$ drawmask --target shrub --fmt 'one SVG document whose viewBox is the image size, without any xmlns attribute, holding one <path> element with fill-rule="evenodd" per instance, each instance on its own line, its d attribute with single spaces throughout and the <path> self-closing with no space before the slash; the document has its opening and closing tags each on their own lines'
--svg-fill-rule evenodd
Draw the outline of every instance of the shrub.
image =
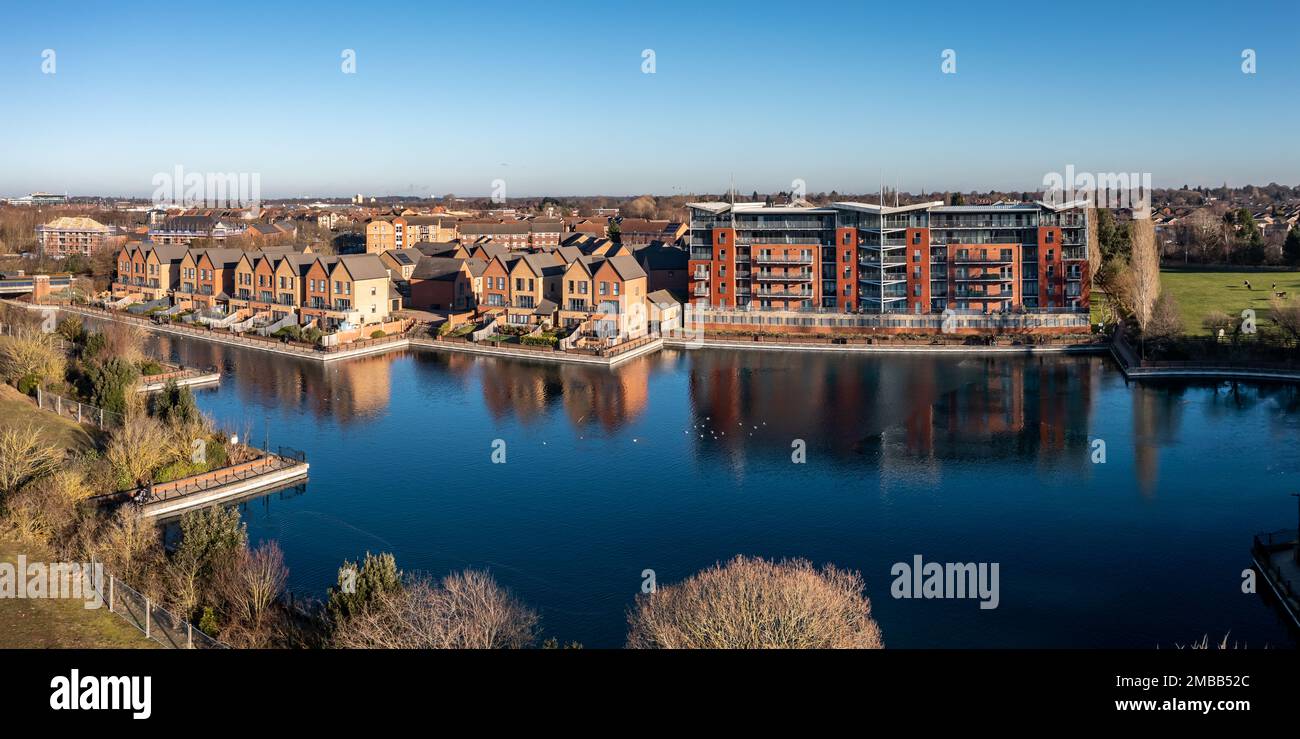
<svg viewBox="0 0 1300 739">
<path fill-rule="evenodd" d="M 21 427 L 14 426 L 0 429 L 0 494 L 13 492 L 26 483 L 51 472 L 56 469 L 62 456 L 56 448 L 43 442 L 38 429 L 33 425 Z"/>
<path fill-rule="evenodd" d="M 469 570 L 447 576 L 437 584 L 420 580 L 397 590 L 380 593 L 367 608 L 340 624 L 335 632 L 334 643 L 338 646 L 356 648 L 497 649 L 530 647 L 536 643 L 537 615 L 502 588 L 485 572 Z"/>
<path fill-rule="evenodd" d="M 332 621 L 337 624 L 365 610 L 381 594 L 401 590 L 402 573 L 397 569 L 394 556 L 388 553 L 373 555 L 368 552 L 360 566 L 348 561 L 344 562 L 338 573 L 338 586 L 329 588 L 326 610 Z"/>
<path fill-rule="evenodd" d="M 806 559 L 776 562 L 738 556 L 726 564 L 716 564 L 677 585 L 660 587 L 656 592 L 638 596 L 635 608 L 629 614 L 628 648 L 882 648 L 881 632 L 871 616 L 870 600 L 864 596 L 861 575 L 827 566 L 817 571 Z"/>
<path fill-rule="evenodd" d="M 73 316 L 68 316 L 58 323 L 57 329 L 57 333 L 70 342 L 80 344 L 85 341 L 86 333 L 83 322 L 79 319 Z"/>
<path fill-rule="evenodd" d="M 42 383 L 58 381 L 63 378 L 66 361 L 62 351 L 55 347 L 51 337 L 33 328 L 20 328 L 11 336 L 0 338 L 0 373 L 6 381 L 16 384 L 25 378 L 35 378 L 37 383 Z"/>
<path fill-rule="evenodd" d="M 92 403 L 109 412 L 124 415 L 128 407 L 128 399 L 135 395 L 140 373 L 135 364 L 111 355 L 106 361 L 89 363 L 85 371 L 85 379 L 89 386 L 89 393 Z"/>
<path fill-rule="evenodd" d="M 146 359 L 139 364 L 140 373 L 145 376 L 151 376 L 163 374 L 167 369 L 154 359 Z"/>
<path fill-rule="evenodd" d="M 313 326 L 305 331 L 302 335 L 303 339 L 308 342 L 314 344 L 318 344 L 321 340 L 324 334 L 319 328 Z"/>
<path fill-rule="evenodd" d="M 375 330 L 370 334 L 370 338 L 374 339 L 382 338 L 387 334 L 382 330 Z"/>
<path fill-rule="evenodd" d="M 1213 336 L 1217 336 L 1221 330 L 1226 334 L 1231 334 L 1235 326 L 1235 322 L 1233 318 L 1222 311 L 1215 310 L 1208 313 L 1204 318 L 1202 322 L 1202 326 L 1209 331 Z"/>
<path fill-rule="evenodd" d="M 149 482 L 154 472 L 167 463 L 167 435 L 162 426 L 156 419 L 142 414 L 135 414 L 113 431 L 104 456 L 112 469 L 116 482 L 121 490 Z"/>
<path fill-rule="evenodd" d="M 294 341 L 300 341 L 303 333 L 301 327 L 296 325 L 289 325 L 281 328 L 275 332 L 274 336 L 282 338 L 287 338 Z"/>
<path fill-rule="evenodd" d="M 549 346 L 553 347 L 557 344 L 558 340 L 554 335 L 542 334 L 540 335 L 533 335 L 525 336 L 520 339 L 520 344 L 535 346 Z"/>
</svg>

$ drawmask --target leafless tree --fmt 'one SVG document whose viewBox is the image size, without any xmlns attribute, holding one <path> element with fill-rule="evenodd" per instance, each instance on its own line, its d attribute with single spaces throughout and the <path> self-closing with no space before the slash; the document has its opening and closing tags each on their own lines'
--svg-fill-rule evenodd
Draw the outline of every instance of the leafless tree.
<svg viewBox="0 0 1300 739">
<path fill-rule="evenodd" d="M 1153 311 L 1160 294 L 1159 256 L 1157 252 L 1153 220 L 1148 216 L 1144 218 L 1134 218 L 1131 225 L 1132 253 L 1130 264 L 1130 270 L 1132 274 L 1133 304 L 1133 316 L 1142 332 L 1146 332 L 1152 317 Z"/>
<path fill-rule="evenodd" d="M 268 542 L 251 551 L 246 548 L 239 551 L 228 567 L 220 572 L 217 579 L 217 590 L 224 601 L 227 616 L 235 621 L 242 635 L 241 642 L 264 647 L 269 641 L 268 627 L 273 606 L 282 594 L 288 575 L 279 546 L 274 542 Z"/>
<path fill-rule="evenodd" d="M 436 585 L 428 580 L 416 580 L 399 590 L 381 592 L 362 612 L 352 616 L 337 627 L 334 640 L 335 646 L 351 648 L 450 649 L 493 649 L 530 647 L 536 642 L 537 615 L 498 585 L 488 573 L 470 570 L 449 575 Z"/>
<path fill-rule="evenodd" d="M 629 613 L 628 648 L 882 648 L 881 632 L 871 615 L 871 606 L 859 574 L 827 566 L 819 570 L 806 560 L 774 561 L 739 556 L 724 565 L 719 563 L 676 585 L 658 588 L 656 592 L 638 596 L 634 610 Z"/>
<path fill-rule="evenodd" d="M 0 493 L 11 494 L 24 484 L 56 469 L 64 455 L 60 450 L 43 442 L 39 431 L 35 426 L 28 425 L 22 427 L 12 426 L 0 429 Z"/>
</svg>

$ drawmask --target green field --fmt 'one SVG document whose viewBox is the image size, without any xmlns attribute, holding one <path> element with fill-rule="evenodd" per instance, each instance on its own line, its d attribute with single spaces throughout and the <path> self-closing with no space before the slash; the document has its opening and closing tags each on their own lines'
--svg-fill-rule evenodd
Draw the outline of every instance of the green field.
<svg viewBox="0 0 1300 739">
<path fill-rule="evenodd" d="M 1177 302 L 1184 321 L 1184 331 L 1190 335 L 1210 333 L 1202 326 L 1202 321 L 1209 312 L 1217 310 L 1238 318 L 1244 309 L 1254 309 L 1261 333 L 1272 329 L 1267 320 L 1270 312 L 1269 300 L 1272 295 L 1271 285 L 1276 284 L 1278 291 L 1285 291 L 1291 299 L 1300 297 L 1300 272 L 1200 272 L 1164 270 L 1161 275 L 1162 289 L 1172 295 Z M 1253 289 L 1247 289 L 1242 282 L 1249 279 Z"/>
</svg>

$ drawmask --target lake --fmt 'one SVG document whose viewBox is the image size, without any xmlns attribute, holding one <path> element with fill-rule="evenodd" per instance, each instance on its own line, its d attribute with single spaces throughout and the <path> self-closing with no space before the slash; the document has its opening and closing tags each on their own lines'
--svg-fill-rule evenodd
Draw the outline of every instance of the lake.
<svg viewBox="0 0 1300 739">
<path fill-rule="evenodd" d="M 159 353 L 189 364 L 221 367 L 221 387 L 196 392 L 200 406 L 222 425 L 254 439 L 305 450 L 312 466 L 309 483 L 239 504 L 253 541 L 275 539 L 283 547 L 294 593 L 321 598 L 343 560 L 392 551 L 402 569 L 438 575 L 468 567 L 487 569 L 541 615 L 544 635 L 593 647 L 621 646 L 630 607 L 648 569 L 662 586 L 736 554 L 805 558 L 862 572 L 888 647 L 1172 647 L 1208 636 L 1256 647 L 1293 647 L 1296 641 L 1261 595 L 1242 593 L 1252 534 L 1296 525 L 1295 473 L 1300 463 L 1300 393 L 1290 385 L 1128 383 L 1107 356 L 833 355 L 670 349 L 608 369 L 419 351 L 320 363 L 163 335 L 150 340 Z M 999 607 L 985 610 L 972 600 L 891 598 L 892 566 L 918 555 L 928 562 L 999 564 Z M 504 449 L 505 463 L 493 463 L 493 449 Z"/>
</svg>

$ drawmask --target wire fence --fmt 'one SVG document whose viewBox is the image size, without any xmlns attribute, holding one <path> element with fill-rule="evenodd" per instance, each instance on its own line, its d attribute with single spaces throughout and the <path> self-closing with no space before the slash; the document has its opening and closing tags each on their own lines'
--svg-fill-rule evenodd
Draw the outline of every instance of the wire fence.
<svg viewBox="0 0 1300 739">
<path fill-rule="evenodd" d="M 182 649 L 226 649 L 230 647 L 193 626 L 190 622 L 178 617 L 159 605 L 146 595 L 142 594 L 111 574 L 105 573 L 102 577 L 93 579 L 93 587 L 111 612 L 138 629 L 149 639 L 167 648 Z"/>
<path fill-rule="evenodd" d="M 61 416 L 82 424 L 91 424 L 102 430 L 106 430 L 120 426 L 124 418 L 119 414 L 82 402 L 66 398 L 57 394 L 46 391 L 38 386 L 36 394 L 36 401 L 38 408 L 56 413 Z"/>
</svg>

